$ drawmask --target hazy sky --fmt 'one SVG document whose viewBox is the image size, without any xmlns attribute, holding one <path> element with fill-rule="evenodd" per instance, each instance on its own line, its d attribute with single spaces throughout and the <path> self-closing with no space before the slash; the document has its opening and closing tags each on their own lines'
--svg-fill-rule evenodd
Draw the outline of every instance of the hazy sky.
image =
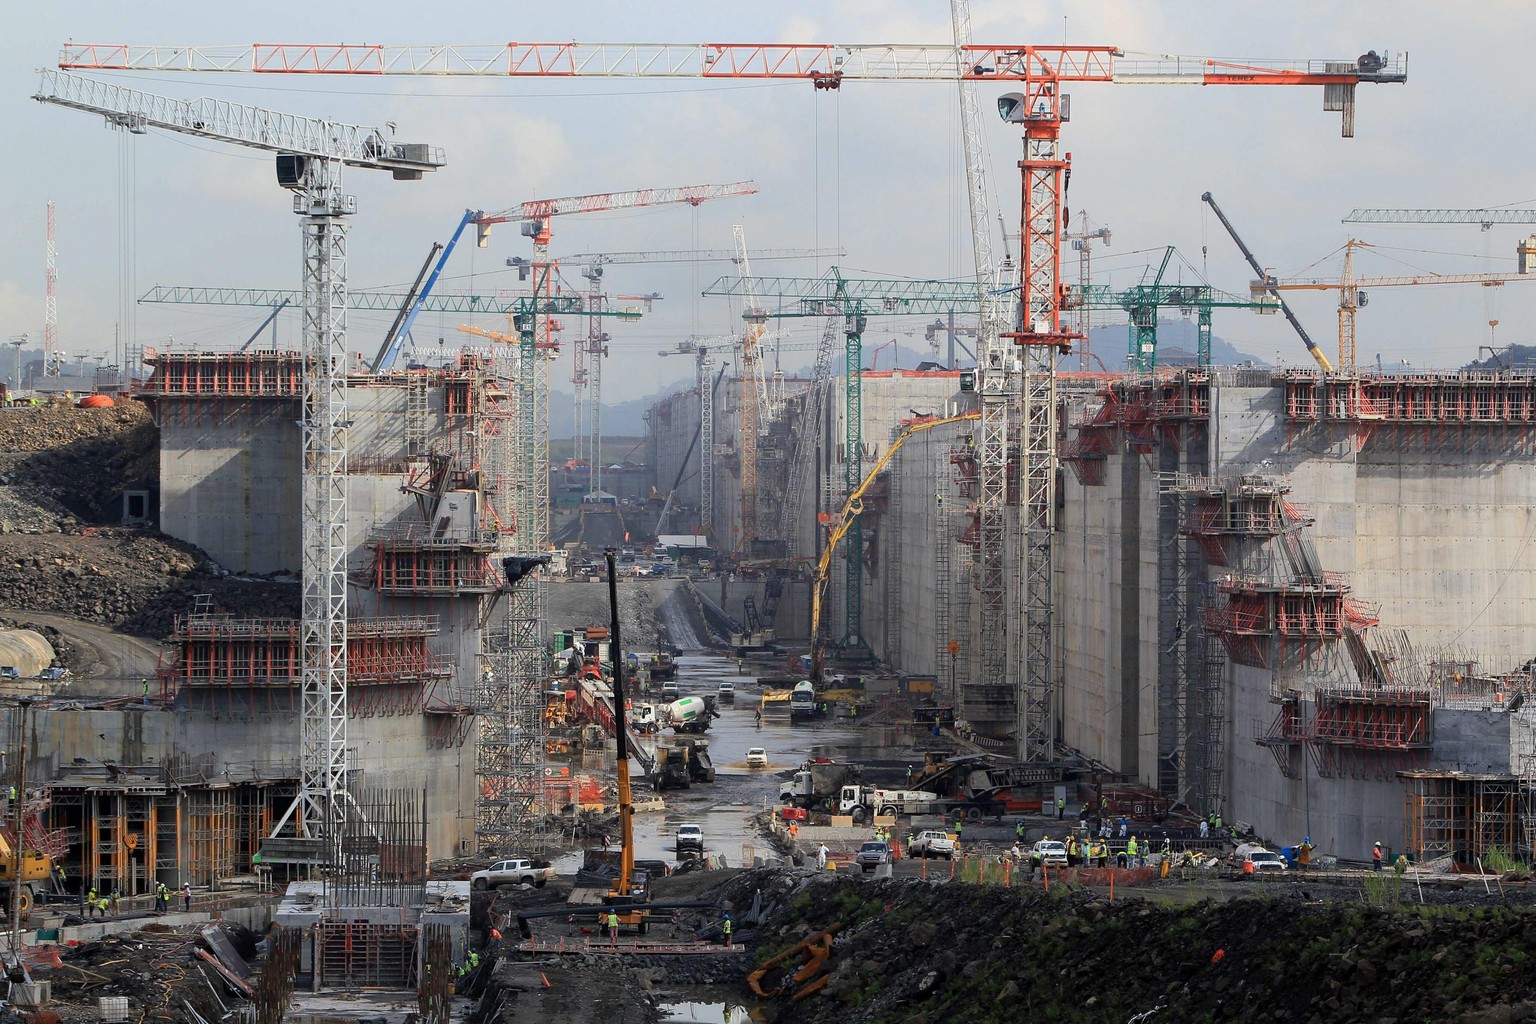
<svg viewBox="0 0 1536 1024">
<path fill-rule="evenodd" d="M 1132 285 L 1154 248 L 1174 244 L 1189 263 L 1181 277 L 1245 291 L 1249 271 L 1198 196 L 1211 189 L 1262 260 L 1282 274 L 1337 275 L 1334 253 L 1352 234 L 1391 249 L 1360 260 L 1361 274 L 1507 270 L 1520 230 L 1340 225 L 1352 207 L 1533 205 L 1532 143 L 1518 115 L 1529 103 L 1522 43 L 1536 36 L 1536 5 L 1488 0 L 1474 5 L 1419 2 L 1128 2 L 1020 4 L 973 0 L 977 43 L 1107 43 L 1135 51 L 1229 57 L 1350 58 L 1369 49 L 1410 53 L 1408 85 L 1359 87 L 1356 139 L 1343 140 L 1317 89 L 1075 86 L 1063 147 L 1074 155 L 1069 204 L 1115 232 L 1099 282 Z M 466 79 L 445 80 L 136 74 L 110 76 L 142 90 L 183 97 L 210 95 L 306 115 L 399 126 L 398 139 L 443 146 L 450 166 L 415 183 L 355 170 L 347 179 L 361 206 L 350 230 L 353 287 L 401 286 L 413 277 L 433 240 L 445 240 L 465 208 L 501 208 L 530 198 L 755 178 L 761 192 L 749 198 L 556 220 L 554 253 L 731 247 L 731 224 L 744 223 L 752 248 L 846 246 L 849 272 L 927 278 L 963 275 L 971 262 L 953 85 L 849 83 L 838 93 L 817 93 L 807 84 Z M 118 43 L 587 41 L 944 42 L 951 38 L 948 5 L 940 2 L 617 3 L 408 5 L 394 1 L 236 5 L 147 2 L 31 5 L 0 39 L 0 119 L 12 144 L 1 199 L 8 240 L 0 252 L 0 334 L 43 334 L 45 200 L 57 202 L 60 345 L 68 353 L 108 350 L 125 298 L 158 284 L 298 287 L 299 224 L 265 154 L 164 133 L 125 138 L 91 116 L 32 101 L 37 68 L 55 63 L 61 41 Z M 1448 367 L 1474 358 L 1498 318 L 1497 341 L 1530 343 L 1536 289 L 1379 288 L 1359 318 L 1359 358 Z M 646 320 L 617 326 L 605 377 L 612 400 L 640 395 L 693 372 L 687 360 L 654 355 L 685 335 L 734 332 L 741 322 L 727 300 L 693 297 L 731 264 L 610 266 L 610 291 L 666 294 Z M 139 342 L 219 348 L 244 341 L 262 310 L 140 305 L 133 314 Z M 504 258 L 532 252 L 515 225 L 502 226 L 486 251 L 462 245 L 447 271 L 449 287 L 514 287 Z M 1017 231 L 1019 134 L 992 115 L 998 87 L 981 89 L 995 201 Z M 1280 319 L 1218 310 L 1216 333 L 1263 358 L 1304 364 L 1306 355 Z M 1325 351 L 1335 350 L 1335 296 L 1305 292 L 1294 303 Z M 865 342 L 921 347 L 921 318 L 873 321 Z M 351 348 L 371 353 L 390 317 L 354 314 Z M 422 315 L 416 342 L 456 336 L 457 317 Z M 816 273 L 810 264 L 765 263 L 759 275 Z M 804 346 L 819 324 L 792 324 L 788 344 Z M 136 227 L 136 246 L 124 270 L 121 224 Z M 298 345 L 297 318 L 284 315 L 279 340 Z M 570 356 L 563 354 L 555 380 L 569 377 Z"/>
</svg>

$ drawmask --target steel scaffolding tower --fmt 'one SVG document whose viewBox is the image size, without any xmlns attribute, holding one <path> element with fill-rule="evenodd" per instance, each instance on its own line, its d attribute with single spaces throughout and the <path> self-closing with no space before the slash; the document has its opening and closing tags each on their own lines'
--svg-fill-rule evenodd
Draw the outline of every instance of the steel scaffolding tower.
<svg viewBox="0 0 1536 1024">
<path fill-rule="evenodd" d="M 397 179 L 416 179 L 444 164 L 441 153 L 426 146 L 387 142 L 379 129 L 283 114 L 228 102 L 175 100 L 46 71 L 36 99 L 104 115 L 111 126 L 141 133 L 153 127 L 277 153 L 277 181 L 294 192 L 293 210 L 302 217 L 304 325 L 302 534 L 303 580 L 302 620 L 303 648 L 300 731 L 300 785 L 298 795 L 272 831 L 276 837 L 293 820 L 299 834 L 318 841 L 328 862 L 337 863 L 340 827 L 347 813 L 347 576 L 346 473 L 348 425 L 346 383 L 350 357 L 347 350 L 346 216 L 356 212 L 356 199 L 341 190 L 344 165 L 391 171 Z"/>
<path fill-rule="evenodd" d="M 700 488 L 699 523 L 706 536 L 713 534 L 714 506 L 714 474 L 715 464 L 714 397 L 715 383 L 710 372 L 713 365 L 706 346 L 699 345 L 696 354 L 696 383 L 699 390 L 700 412 L 700 460 L 699 464 Z"/>
</svg>

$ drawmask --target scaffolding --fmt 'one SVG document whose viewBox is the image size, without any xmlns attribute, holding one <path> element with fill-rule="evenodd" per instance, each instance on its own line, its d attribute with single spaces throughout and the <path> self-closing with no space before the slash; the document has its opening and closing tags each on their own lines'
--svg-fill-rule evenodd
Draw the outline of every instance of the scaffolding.
<svg viewBox="0 0 1536 1024">
<path fill-rule="evenodd" d="M 179 648 L 177 659 L 160 673 L 162 695 L 173 698 L 184 692 L 206 703 L 255 705 L 261 699 L 269 710 L 290 708 L 302 671 L 302 630 L 295 619 L 243 619 L 221 614 L 196 613 L 175 618 L 171 641 Z M 355 718 L 420 711 L 435 683 L 452 677 L 453 659 L 431 652 L 428 640 L 439 632 L 436 616 L 400 616 L 350 621 L 347 640 L 349 696 L 347 714 Z"/>
<path fill-rule="evenodd" d="M 214 353 L 174 352 L 147 354 L 144 360 L 153 370 L 138 390 L 146 397 L 203 398 L 263 398 L 296 399 L 303 397 L 303 357 L 296 351 L 251 351 L 240 353 Z"/>
<path fill-rule="evenodd" d="M 1407 844 L 1420 863 L 1446 857 L 1456 866 L 1474 871 L 1495 847 L 1510 856 L 1526 860 L 1532 855 L 1528 830 L 1532 817 L 1530 790 L 1517 776 L 1452 772 L 1407 771 L 1401 774 L 1411 787 L 1406 798 Z"/>
<path fill-rule="evenodd" d="M 1393 779 L 1398 773 L 1419 768 L 1433 745 L 1431 694 L 1420 689 L 1350 690 L 1329 689 L 1315 693 L 1313 718 L 1306 728 L 1306 743 L 1320 778 Z"/>
<path fill-rule="evenodd" d="M 1320 425 L 1339 425 L 1348 429 L 1359 452 L 1374 438 L 1387 434 L 1394 449 L 1420 447 L 1429 450 L 1470 448 L 1494 443 L 1526 454 L 1536 449 L 1536 376 L 1523 372 L 1468 372 L 1361 375 L 1343 374 L 1325 375 L 1298 369 L 1276 374 L 1272 381 L 1283 389 L 1287 426 L 1292 432 Z"/>
<path fill-rule="evenodd" d="M 496 548 L 497 534 L 478 524 L 460 530 L 424 523 L 398 523 L 370 538 L 367 543 L 374 560 L 356 580 L 384 595 L 402 597 L 449 597 L 473 594 L 491 594 L 502 590 L 504 578 L 492 556 Z"/>
</svg>

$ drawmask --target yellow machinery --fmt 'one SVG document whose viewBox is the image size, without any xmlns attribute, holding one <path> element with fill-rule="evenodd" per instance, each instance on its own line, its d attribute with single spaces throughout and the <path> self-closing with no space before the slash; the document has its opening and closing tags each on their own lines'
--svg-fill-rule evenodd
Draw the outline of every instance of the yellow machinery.
<svg viewBox="0 0 1536 1024">
<path fill-rule="evenodd" d="M 636 885 L 634 865 L 633 824 L 633 805 L 628 756 L 628 729 L 617 589 L 616 552 L 611 548 L 605 552 L 612 622 L 611 627 L 612 698 L 614 706 L 618 796 L 620 823 L 620 872 L 603 901 L 605 906 L 614 908 L 621 927 L 631 926 L 639 936 L 647 934 L 649 912 L 645 905 L 649 902 L 648 885 Z"/>
<path fill-rule="evenodd" d="M 975 411 L 944 418 L 922 418 L 908 422 L 882 457 L 865 476 L 855 491 L 848 496 L 837 518 L 822 517 L 831 521 L 832 529 L 826 545 L 816 566 L 812 590 L 811 678 L 819 687 L 822 680 L 823 661 L 821 629 L 824 600 L 830 577 L 830 565 L 839 545 L 863 510 L 862 499 L 868 489 L 908 439 L 917 434 L 939 426 L 980 418 L 980 413 Z"/>
<path fill-rule="evenodd" d="M 35 850 L 23 849 L 20 854 L 20 871 L 19 916 L 25 922 L 33 903 L 36 890 L 48 886 L 53 866 L 51 858 Z M 8 916 L 11 905 L 11 891 L 14 883 L 13 872 L 18 858 L 9 833 L 0 831 L 0 898 L 3 902 L 3 910 Z"/>
</svg>

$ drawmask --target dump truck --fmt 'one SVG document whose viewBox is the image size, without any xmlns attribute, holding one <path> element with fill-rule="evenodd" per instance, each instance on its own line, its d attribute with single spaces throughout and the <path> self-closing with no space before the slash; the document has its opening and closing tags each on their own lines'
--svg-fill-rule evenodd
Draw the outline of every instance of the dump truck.
<svg viewBox="0 0 1536 1024">
<path fill-rule="evenodd" d="M 780 802 L 798 807 L 834 810 L 842 787 L 859 779 L 863 770 L 860 765 L 842 762 L 820 761 L 808 761 L 788 780 L 781 785 Z"/>
<path fill-rule="evenodd" d="M 683 759 L 690 781 L 696 783 L 712 783 L 715 779 L 715 771 L 709 751 L 710 741 L 702 737 L 694 736 L 674 736 L 666 739 L 658 748 L 685 752 Z"/>
</svg>

